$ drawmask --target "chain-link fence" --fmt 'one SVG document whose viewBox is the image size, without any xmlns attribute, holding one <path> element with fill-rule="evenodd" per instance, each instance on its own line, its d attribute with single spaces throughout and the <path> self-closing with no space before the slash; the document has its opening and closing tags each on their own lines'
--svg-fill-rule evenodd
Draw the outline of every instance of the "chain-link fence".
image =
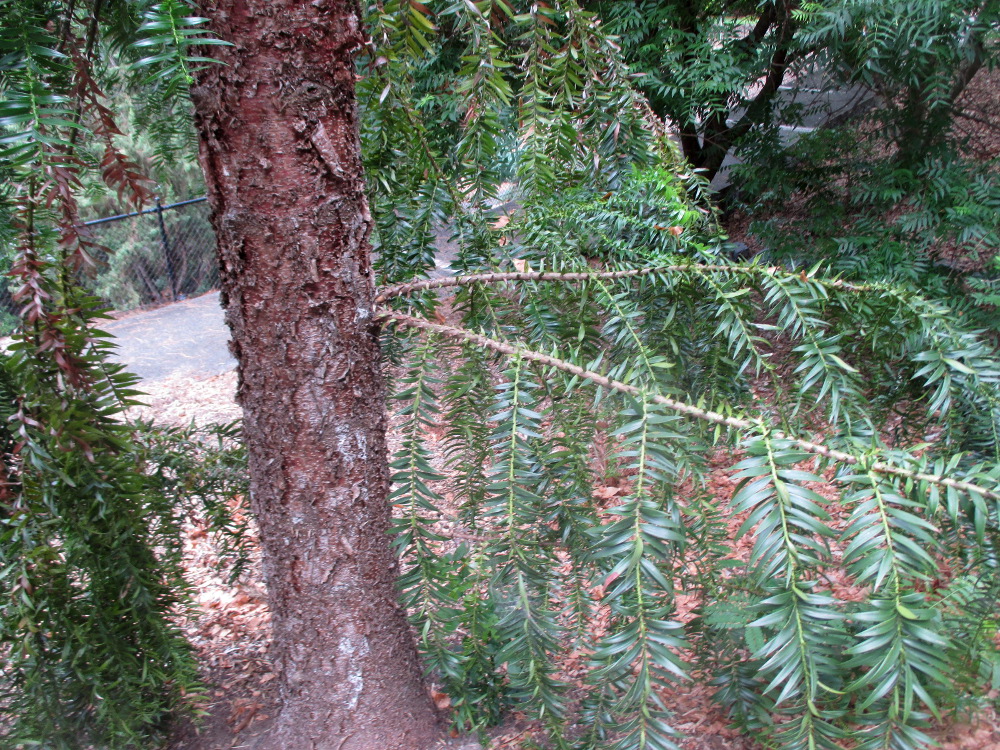
<svg viewBox="0 0 1000 750">
<path fill-rule="evenodd" d="M 86 222 L 96 241 L 107 250 L 96 254 L 97 267 L 81 279 L 83 286 L 112 309 L 122 311 L 173 302 L 218 288 L 219 280 L 214 233 L 209 220 L 207 200 L 203 197 L 167 205 L 161 205 L 139 212 L 107 217 Z M 16 326 L 19 305 L 12 299 L 11 283 L 0 283 L 0 335 L 8 335 Z M 0 273 L 9 267 L 9 259 L 4 259 Z"/>
<path fill-rule="evenodd" d="M 83 279 L 84 286 L 113 309 L 123 311 L 180 300 L 218 287 L 219 280 L 215 249 L 215 238 L 209 219 L 209 208 L 204 197 L 136 212 L 87 222 L 97 242 L 109 251 L 99 254 L 97 272 Z"/>
</svg>

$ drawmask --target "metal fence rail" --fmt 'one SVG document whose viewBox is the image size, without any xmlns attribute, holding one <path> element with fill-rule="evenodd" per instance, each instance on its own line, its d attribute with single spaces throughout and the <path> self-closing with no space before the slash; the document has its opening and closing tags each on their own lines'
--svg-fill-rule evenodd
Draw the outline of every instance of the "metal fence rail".
<svg viewBox="0 0 1000 750">
<path fill-rule="evenodd" d="M 96 253 L 97 268 L 80 279 L 82 286 L 113 310 L 125 311 L 172 302 L 218 288 L 219 282 L 215 236 L 209 220 L 209 208 L 205 197 L 164 205 L 157 200 L 155 207 L 142 211 L 100 218 L 84 223 L 104 250 Z M 10 334 L 16 324 L 18 305 L 12 300 L 10 283 L 0 283 L 0 335 Z"/>
<path fill-rule="evenodd" d="M 83 286 L 113 309 L 122 311 L 179 300 L 217 288 L 219 280 L 215 249 L 215 237 L 209 219 L 209 209 L 205 198 L 198 198 L 163 206 L 157 201 L 156 207 L 142 211 L 97 219 L 84 223 L 92 229 L 95 240 L 108 251 L 97 254 L 98 269 L 95 274 L 82 279 Z"/>
</svg>

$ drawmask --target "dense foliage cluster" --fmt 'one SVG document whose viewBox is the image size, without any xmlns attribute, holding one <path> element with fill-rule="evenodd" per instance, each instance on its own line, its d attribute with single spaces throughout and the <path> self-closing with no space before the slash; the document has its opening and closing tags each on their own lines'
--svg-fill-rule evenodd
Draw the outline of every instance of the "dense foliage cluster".
<svg viewBox="0 0 1000 750">
<path fill-rule="evenodd" d="M 692 137 L 709 150 L 770 120 L 769 97 L 751 100 L 745 88 L 768 65 L 775 88 L 795 58 L 830 15 L 817 6 L 763 3 L 725 15 L 711 3 L 618 3 L 388 0 L 366 5 L 371 42 L 359 60 L 363 150 L 370 190 L 387 351 L 402 368 L 397 396 L 403 445 L 393 460 L 402 589 L 430 671 L 452 694 L 456 725 L 482 729 L 513 704 L 542 721 L 556 747 L 669 748 L 676 741 L 663 691 L 682 679 L 707 676 L 734 722 L 776 747 L 922 747 L 926 723 L 996 682 L 1000 670 L 994 641 L 1000 540 L 1000 363 L 993 348 L 946 304 L 911 287 L 913 279 L 868 262 L 849 282 L 822 268 L 731 262 L 704 184 L 672 145 L 664 118 L 716 128 L 681 139 L 689 161 Z M 133 382 L 112 367 L 74 280 L 97 249 L 81 227 L 75 194 L 89 172 L 138 204 L 150 194 L 139 168 L 116 148 L 117 122 L 104 93 L 127 73 L 163 111 L 161 141 L 178 143 L 183 100 L 203 24 L 187 3 L 54 3 L 21 0 L 2 3 L 0 105 L 3 237 L 15 251 L 23 324 L 7 367 L 1 625 L 6 698 L 23 710 L 16 736 L 72 747 L 74 732 L 115 747 L 141 741 L 194 685 L 191 657 L 172 620 L 186 601 L 178 564 L 178 528 L 193 496 L 242 552 L 225 503 L 240 456 L 226 431 L 216 453 L 187 433 L 144 438 L 118 420 Z M 729 458 L 734 496 L 712 494 L 707 483 L 712 458 Z M 454 248 L 457 277 L 429 280 L 442 241 Z M 637 47 L 628 36 L 648 22 L 665 34 Z M 842 47 L 859 48 L 854 25 L 832 23 Z M 873 64 L 858 51 L 850 67 L 876 77 L 888 68 Z M 750 118 L 743 133 L 729 132 L 728 117 L 742 107 Z M 692 65 L 725 41 L 717 70 Z M 563 674 L 570 659 L 586 673 L 580 689 Z M 698 598 L 692 618 L 680 616 L 680 594 Z M 730 525 L 750 549 L 743 558 L 732 553 Z M 429 451 L 428 432 L 443 431 L 443 456 Z M 846 1 L 829 6 L 846 14 L 873 4 Z M 932 178 L 909 164 L 909 180 Z"/>
<path fill-rule="evenodd" d="M 405 443 L 395 458 L 398 543 L 406 566 L 402 586 L 430 666 L 449 688 L 459 724 L 475 727 L 494 722 L 506 705 L 533 706 L 555 746 L 636 748 L 673 746 L 664 686 L 694 675 L 708 675 L 734 721 L 780 747 L 834 747 L 846 738 L 860 747 L 920 747 L 928 741 L 919 728 L 995 675 L 994 630 L 1000 366 L 989 343 L 960 325 L 948 306 L 915 293 L 899 275 L 870 273 L 854 284 L 810 270 L 730 263 L 697 179 L 646 169 L 650 157 L 677 166 L 654 112 L 633 97 L 612 110 L 626 124 L 593 118 L 594 105 L 617 96 L 603 86 L 619 74 L 602 27 L 580 5 L 452 4 L 434 14 L 436 38 L 406 3 L 380 6 L 375 39 L 395 43 L 394 54 L 370 61 L 379 73 L 362 83 L 362 101 L 397 101 L 364 132 L 374 193 L 394 207 L 393 195 L 414 196 L 415 212 L 378 212 L 380 266 L 387 281 L 404 281 L 431 271 L 438 225 L 446 217 L 456 228 L 457 266 L 472 276 L 392 287 L 381 297 L 403 338 L 392 341 L 406 367 L 398 395 Z M 739 452 L 731 471 L 738 484 L 732 499 L 706 490 L 706 458 L 718 450 Z M 748 559 L 734 559 L 727 542 L 732 518 L 752 544 Z M 638 171 L 623 170 L 603 154 L 610 133 Z M 694 620 L 676 619 L 680 593 L 699 598 Z M 582 660 L 589 671 L 582 692 L 563 671 Z M 432 454 L 424 435 L 444 429 L 444 456 Z M 741 84 L 706 75 L 697 81 L 733 90 Z M 454 326 L 437 321 L 441 304 L 458 316 Z M 503 180 L 516 181 L 515 201 L 499 193 Z M 455 71 L 462 83 L 450 88 L 441 67 Z M 457 158 L 475 145 L 482 162 Z M 503 122 L 520 129 L 503 138 Z"/>
<path fill-rule="evenodd" d="M 466 329 L 424 322 L 398 312 L 389 316 L 431 337 L 412 348 L 401 394 L 405 442 L 396 458 L 399 543 L 409 567 L 402 580 L 430 662 L 439 670 L 460 708 L 458 719 L 476 726 L 510 703 L 534 705 L 557 741 L 580 711 L 591 733 L 571 740 L 586 747 L 671 747 L 674 736 L 659 689 L 692 674 L 711 674 L 717 698 L 744 729 L 765 730 L 778 747 L 832 747 L 846 737 L 865 747 L 923 745 L 919 729 L 933 713 L 953 707 L 968 685 L 992 680 L 998 663 L 991 638 L 997 589 L 995 537 L 1000 364 L 984 341 L 954 325 L 948 308 L 886 285 L 856 286 L 761 265 L 734 266 L 692 245 L 651 252 L 635 274 L 636 249 L 617 256 L 614 240 L 596 240 L 608 226 L 586 224 L 594 205 L 584 202 L 563 213 L 545 206 L 507 227 L 511 252 L 540 272 L 513 271 L 422 285 L 455 286 Z M 450 542 L 439 521 L 454 512 L 442 495 L 441 475 L 422 435 L 446 424 L 445 466 L 462 524 L 473 531 Z M 739 483 L 732 498 L 710 494 L 705 484 L 712 446 L 745 456 L 730 469 Z M 583 696 L 558 676 L 565 660 L 583 653 L 590 671 Z M 727 542 L 731 517 L 743 522 L 736 534 L 754 541 L 748 559 L 734 558 Z M 880 429 L 899 405 L 907 404 L 905 429 L 888 441 Z M 680 593 L 699 598 L 695 620 L 674 620 Z M 934 446 L 907 447 L 932 430 L 939 430 Z M 978 485 L 939 484 L 945 475 Z M 497 665 L 507 662 L 505 680 L 497 682 Z"/>
<path fill-rule="evenodd" d="M 109 343 L 89 338 L 74 321 L 57 329 L 66 335 L 61 350 L 38 353 L 41 340 L 31 337 L 16 343 L 3 361 L 4 501 L 0 555 L 6 591 L 0 619 L 4 667 L 2 693 L 7 715 L 19 717 L 7 741 L 46 739 L 51 747 L 77 748 L 83 740 L 114 746 L 142 740 L 151 727 L 163 724 L 172 705 L 196 689 L 195 666 L 190 649 L 170 613 L 180 613 L 186 590 L 180 568 L 180 515 L 174 501 L 143 472 L 131 427 L 117 420 L 122 401 L 131 398 L 134 379 L 104 361 Z M 70 374 L 56 359 L 73 357 Z"/>
<path fill-rule="evenodd" d="M 587 4 L 599 12 L 609 32 L 620 36 L 625 57 L 655 111 L 675 124 L 685 158 L 712 178 L 727 157 L 737 157 L 727 202 L 753 219 L 752 231 L 773 260 L 809 265 L 827 259 L 835 271 L 857 278 L 891 278 L 915 285 L 978 318 L 978 325 L 997 326 L 998 243 L 995 116 L 968 100 L 970 84 L 994 70 L 1000 10 L 994 2 L 979 0 L 790 3 L 728 3 L 646 0 Z M 985 145 L 974 134 L 976 129 L 988 132 Z"/>
<path fill-rule="evenodd" d="M 195 661 L 178 622 L 188 608 L 188 590 L 181 567 L 183 522 L 204 515 L 219 532 L 237 531 L 218 509 L 246 486 L 239 473 L 207 471 L 210 465 L 242 465 L 231 435 L 219 447 L 190 431 L 160 433 L 123 420 L 123 411 L 136 401 L 135 378 L 107 360 L 112 344 L 95 326 L 102 314 L 80 285 L 104 250 L 81 222 L 81 201 L 98 184 L 136 208 L 151 197 L 151 182 L 117 144 L 119 113 L 112 111 L 107 94 L 126 74 L 143 83 L 144 102 L 173 126 L 190 133 L 190 125 L 174 114 L 191 60 L 182 41 L 201 37 L 187 4 L 168 1 L 160 4 L 11 2 L 0 3 L 0 176 L 0 232 L 21 324 L 0 364 L 3 465 L 0 523 L 0 573 L 4 594 L 0 609 L 0 693 L 5 716 L 0 742 L 9 747 L 145 746 L 164 731 L 178 706 L 196 702 L 200 694 Z"/>
</svg>

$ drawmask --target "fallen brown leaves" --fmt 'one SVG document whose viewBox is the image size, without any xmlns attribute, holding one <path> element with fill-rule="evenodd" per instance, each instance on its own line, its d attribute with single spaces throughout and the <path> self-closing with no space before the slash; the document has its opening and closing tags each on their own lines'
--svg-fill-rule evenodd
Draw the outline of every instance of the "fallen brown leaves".
<svg viewBox="0 0 1000 750">
<path fill-rule="evenodd" d="M 267 656 L 270 618 L 264 596 L 258 560 L 253 560 L 245 576 L 233 587 L 225 582 L 211 538 L 202 529 L 191 527 L 185 553 L 187 572 L 194 587 L 198 614 L 185 628 L 211 687 L 207 721 L 198 735 L 191 726 L 179 729 L 173 750 L 213 750 L 238 746 L 265 729 L 276 712 L 272 691 L 276 678 Z M 760 746 L 730 727 L 723 710 L 712 701 L 711 675 L 694 674 L 692 680 L 667 688 L 661 695 L 674 716 L 671 724 L 685 736 L 678 742 L 684 750 L 754 750 Z M 200 423 L 239 416 L 233 400 L 235 377 L 231 374 L 203 381 L 174 380 L 150 386 L 151 397 L 143 415 L 166 423 L 185 424 L 193 417 Z M 956 717 L 932 733 L 944 750 L 1000 750 L 1000 721 L 993 711 L 985 711 L 974 718 Z M 493 750 L 518 750 L 545 737 L 541 726 L 516 710 L 490 736 Z M 727 470 L 742 457 L 738 451 L 719 451 L 710 457 L 708 476 L 704 491 L 718 498 L 732 497 L 736 484 Z M 838 568 L 827 570 L 825 585 L 841 599 L 856 602 L 867 593 Z M 629 489 L 628 473 L 609 477 L 593 491 L 601 507 L 612 508 Z M 560 665 L 560 677 L 582 690 L 589 654 L 580 650 L 569 653 Z M 446 482 L 434 483 L 444 498 L 443 514 L 434 529 L 446 536 L 459 531 L 454 519 L 458 503 Z M 727 519 L 732 559 L 747 562 L 752 546 L 752 535 L 736 540 L 734 535 L 745 518 L 735 515 Z M 593 586 L 590 593 L 595 606 L 590 628 L 597 635 L 607 628 L 610 615 L 608 608 L 599 604 L 609 580 Z M 684 623 L 692 619 L 701 600 L 695 593 L 680 593 L 675 618 Z M 835 523 L 839 521 L 835 490 L 826 483 L 813 483 L 812 488 L 828 499 Z M 439 457 L 444 430 L 432 429 L 426 434 L 427 447 Z M 447 712 L 452 700 L 436 688 L 430 695 L 439 709 Z M 398 419 L 390 420 L 390 454 L 399 446 Z M 602 475 L 607 476 L 605 461 L 597 456 Z M 610 447 L 602 443 L 597 452 L 605 455 Z"/>
</svg>

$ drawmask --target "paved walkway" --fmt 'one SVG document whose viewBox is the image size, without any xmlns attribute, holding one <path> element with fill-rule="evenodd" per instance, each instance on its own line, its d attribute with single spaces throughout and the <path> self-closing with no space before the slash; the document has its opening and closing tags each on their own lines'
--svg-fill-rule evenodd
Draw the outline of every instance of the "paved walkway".
<svg viewBox="0 0 1000 750">
<path fill-rule="evenodd" d="M 235 368 L 236 362 L 228 352 L 229 331 L 225 324 L 218 291 L 151 310 L 135 312 L 115 321 L 108 321 L 101 327 L 115 336 L 118 347 L 116 358 L 144 381 L 157 381 L 172 375 L 205 378 L 221 374 Z"/>
<path fill-rule="evenodd" d="M 203 379 L 221 374 L 235 368 L 236 362 L 228 351 L 229 333 L 220 304 L 218 291 L 151 310 L 137 310 L 118 320 L 106 322 L 102 328 L 115 336 L 118 348 L 115 358 L 145 382 L 153 382 L 173 376 Z M 456 256 L 457 248 L 445 227 L 437 232 L 435 266 L 429 275 L 434 278 L 452 274 L 450 264 Z"/>
</svg>

